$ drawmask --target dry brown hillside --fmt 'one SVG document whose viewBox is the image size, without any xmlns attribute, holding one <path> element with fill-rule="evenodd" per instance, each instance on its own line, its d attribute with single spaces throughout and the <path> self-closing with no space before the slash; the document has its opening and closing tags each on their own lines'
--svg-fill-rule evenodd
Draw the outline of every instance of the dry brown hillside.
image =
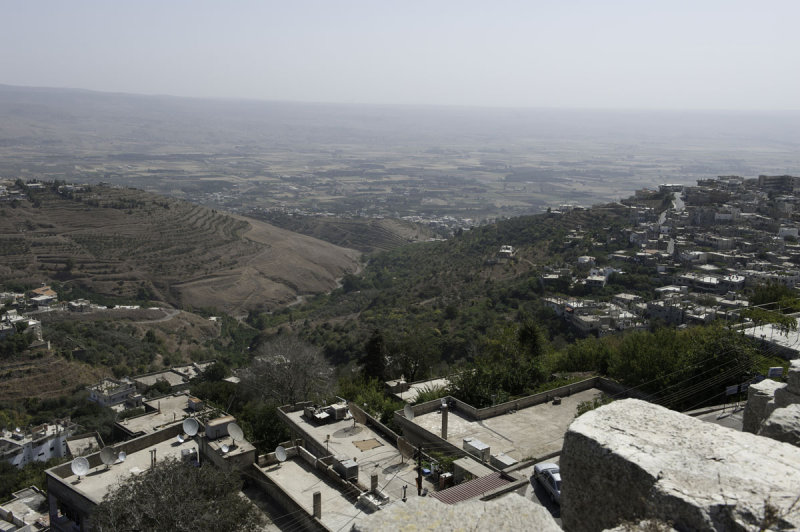
<svg viewBox="0 0 800 532">
<path fill-rule="evenodd" d="M 299 295 L 326 291 L 335 287 L 337 279 L 358 268 L 359 253 L 257 221 L 228 215 L 204 207 L 135 190 L 99 186 L 73 191 L 48 187 L 42 190 L 27 190 L 27 199 L 0 203 L 0 281 L 33 282 L 56 280 L 78 284 L 98 293 L 120 297 L 162 300 L 178 306 L 213 307 L 235 314 L 257 307 L 274 307 L 293 300 Z"/>
</svg>

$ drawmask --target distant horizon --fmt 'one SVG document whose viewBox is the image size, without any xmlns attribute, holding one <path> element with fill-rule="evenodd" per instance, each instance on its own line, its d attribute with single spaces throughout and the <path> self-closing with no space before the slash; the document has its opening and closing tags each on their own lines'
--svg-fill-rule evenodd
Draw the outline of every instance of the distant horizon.
<svg viewBox="0 0 800 532">
<path fill-rule="evenodd" d="M 53 91 L 80 92 L 111 95 L 208 101 L 221 102 L 306 104 L 311 105 L 328 105 L 378 107 L 441 108 L 452 109 L 479 110 L 571 111 L 606 112 L 700 113 L 739 113 L 743 114 L 760 113 L 800 113 L 800 108 L 749 108 L 745 109 L 717 108 L 690 108 L 625 107 L 529 106 L 487 105 L 475 105 L 436 103 L 353 102 L 276 99 L 267 99 L 250 97 L 194 96 L 153 92 L 136 92 L 65 86 L 27 85 L 20 85 L 0 82 L 0 87 L 15 89 L 46 90 Z"/>
<path fill-rule="evenodd" d="M 376 105 L 449 106 L 470 108 L 555 109 L 781 111 L 800 110 L 800 51 L 795 38 L 800 3 L 790 0 L 773 0 L 765 4 L 744 0 L 641 2 L 632 0 L 553 2 L 542 0 L 498 0 L 490 4 L 476 0 L 384 2 L 361 0 L 282 2 L 275 0 L 190 0 L 119 2 L 111 4 L 98 0 L 41 3 L 22 0 L 3 2 L 8 23 L 0 35 L 0 83 L 31 87 L 76 88 L 106 92 L 211 99 Z"/>
</svg>

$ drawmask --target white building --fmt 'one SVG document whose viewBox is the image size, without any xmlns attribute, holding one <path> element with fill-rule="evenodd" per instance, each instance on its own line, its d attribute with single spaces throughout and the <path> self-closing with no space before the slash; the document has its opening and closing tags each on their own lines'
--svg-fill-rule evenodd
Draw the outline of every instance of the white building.
<svg viewBox="0 0 800 532">
<path fill-rule="evenodd" d="M 20 468 L 32 462 L 44 462 L 52 458 L 68 456 L 67 439 L 74 433 L 76 425 L 67 420 L 49 424 L 45 424 L 28 429 L 22 429 L 18 428 L 12 431 L 4 431 L 0 440 L 0 459 Z"/>
</svg>

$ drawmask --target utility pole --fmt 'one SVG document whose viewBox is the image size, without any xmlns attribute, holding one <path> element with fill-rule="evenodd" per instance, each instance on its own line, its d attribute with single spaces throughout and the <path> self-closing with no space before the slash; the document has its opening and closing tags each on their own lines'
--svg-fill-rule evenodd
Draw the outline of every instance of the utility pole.
<svg viewBox="0 0 800 532">
<path fill-rule="evenodd" d="M 422 457 L 423 455 L 422 450 L 422 446 L 418 445 L 416 452 L 417 464 L 417 478 L 416 480 L 417 484 L 418 496 L 421 496 L 422 492 Z"/>
</svg>

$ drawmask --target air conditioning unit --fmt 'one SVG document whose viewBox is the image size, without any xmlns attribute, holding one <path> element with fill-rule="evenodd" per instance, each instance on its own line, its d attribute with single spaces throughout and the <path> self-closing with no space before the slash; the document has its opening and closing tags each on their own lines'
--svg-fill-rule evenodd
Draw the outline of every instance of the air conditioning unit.
<svg viewBox="0 0 800 532">
<path fill-rule="evenodd" d="M 345 481 L 358 481 L 358 465 L 355 461 L 350 459 L 340 460 L 337 459 L 334 465 L 334 469 Z"/>
<path fill-rule="evenodd" d="M 463 439 L 463 449 L 483 462 L 488 462 L 490 459 L 490 447 L 479 440 L 478 439 L 469 437 Z"/>
</svg>

